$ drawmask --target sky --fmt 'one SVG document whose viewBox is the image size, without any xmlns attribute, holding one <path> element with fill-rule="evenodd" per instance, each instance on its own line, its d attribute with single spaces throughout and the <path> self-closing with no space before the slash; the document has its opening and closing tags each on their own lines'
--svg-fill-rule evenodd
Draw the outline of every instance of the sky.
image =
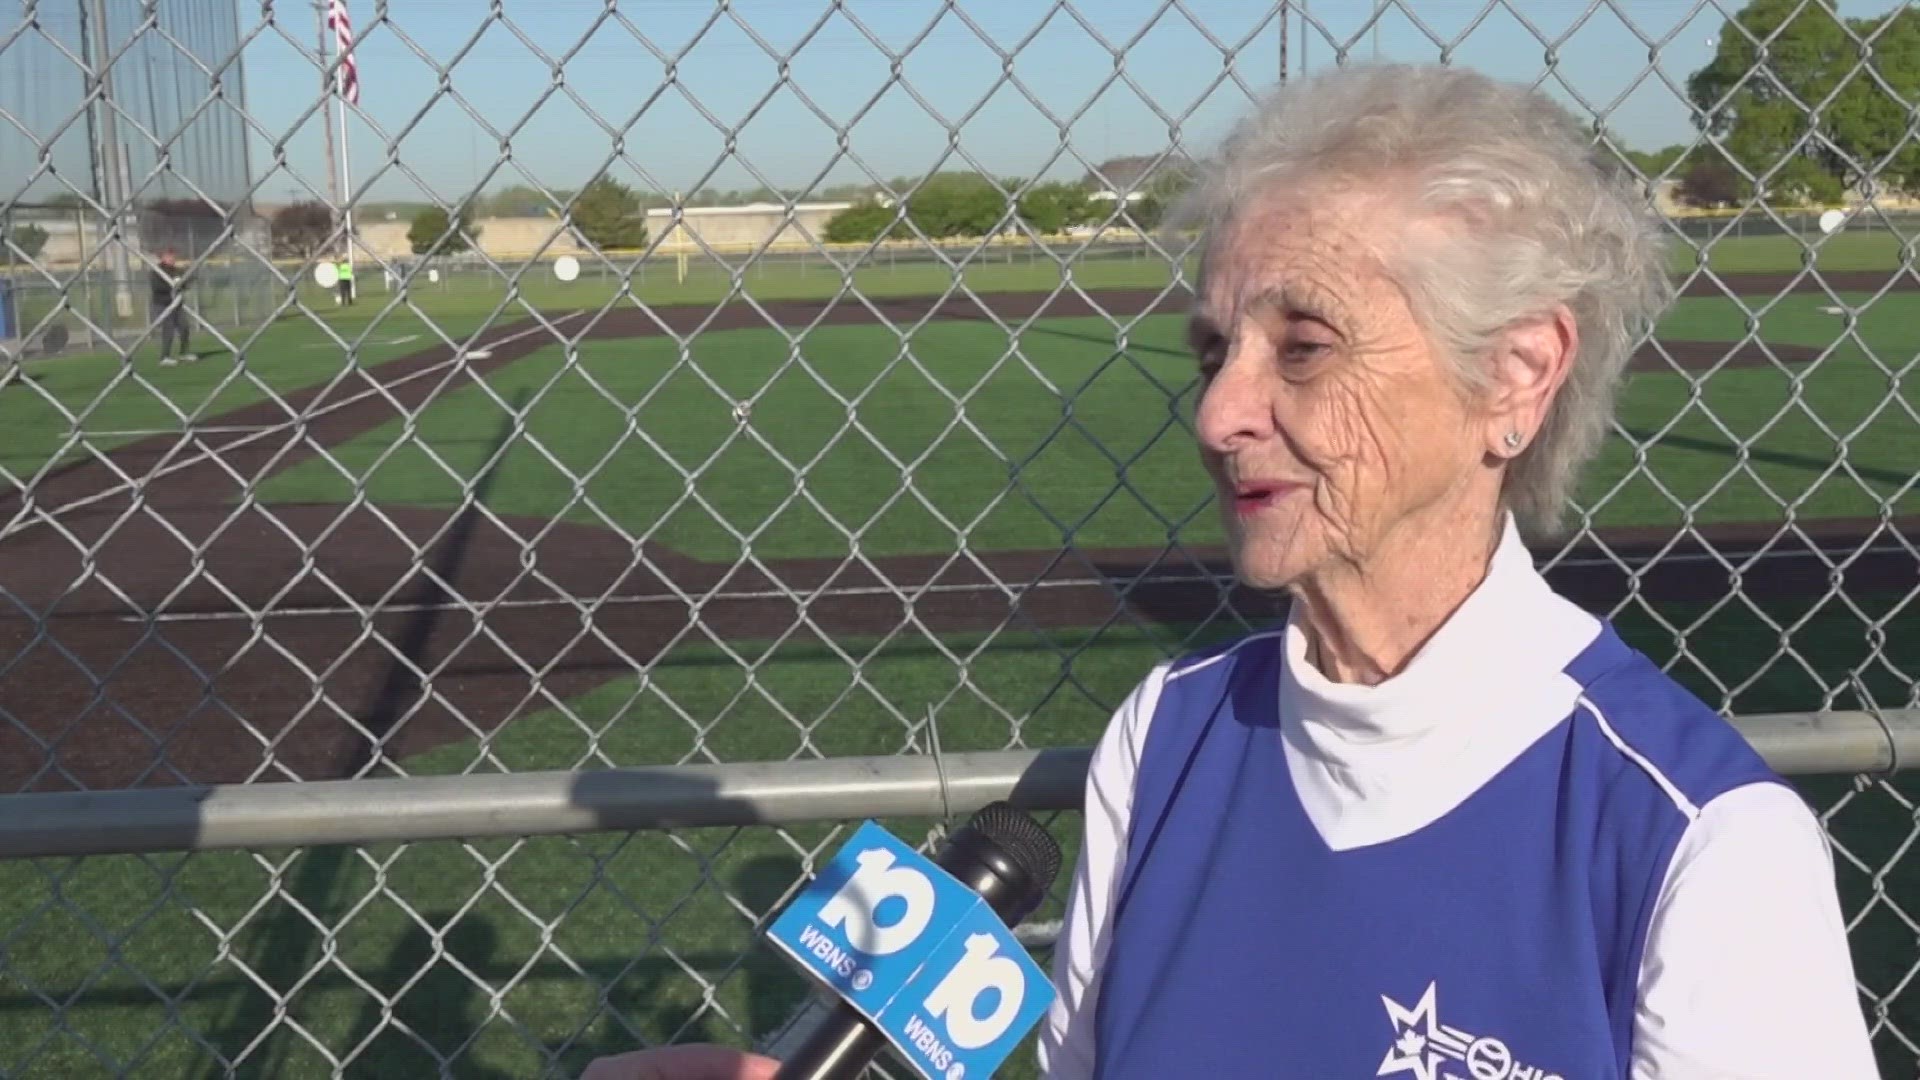
<svg viewBox="0 0 1920 1080">
<path fill-rule="evenodd" d="M 607 165 L 624 182 L 665 195 L 699 186 L 800 188 L 978 167 L 1001 176 L 1079 177 L 1091 162 L 1178 145 L 1203 154 L 1255 95 L 1274 85 L 1280 70 L 1279 2 L 1256 0 L 1087 0 L 1050 7 L 1037 0 L 530 0 L 350 0 L 362 97 L 345 121 L 349 181 L 357 199 L 455 201 L 471 191 L 520 183 L 573 189 Z M 1540 85 L 1584 114 L 1601 113 L 1631 147 L 1650 149 L 1692 138 L 1683 81 L 1709 57 L 1725 16 L 1699 0 L 1512 0 L 1387 0 L 1373 29 L 1375 0 L 1292 0 L 1288 37 L 1290 72 L 1321 70 L 1337 58 L 1445 61 Z M 238 7 L 257 200 L 270 204 L 331 193 L 323 132 L 336 115 L 322 108 L 318 10 L 309 3 L 243 0 Z M 1883 12 L 1888 0 L 1841 3 L 1845 15 Z M 3 0 L 0 24 L 19 11 L 33 0 Z M 18 170 L 0 159 L 0 185 Z M 44 10 L 82 0 L 38 0 Z M 0 99 L 11 91 L 0 69 Z"/>
</svg>

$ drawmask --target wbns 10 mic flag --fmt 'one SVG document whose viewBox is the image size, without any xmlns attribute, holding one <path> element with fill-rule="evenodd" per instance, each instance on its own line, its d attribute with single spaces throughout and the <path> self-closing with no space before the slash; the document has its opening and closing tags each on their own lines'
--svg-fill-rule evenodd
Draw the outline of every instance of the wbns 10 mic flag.
<svg viewBox="0 0 1920 1080">
<path fill-rule="evenodd" d="M 1003 802 L 982 809 L 950 837 L 933 861 L 868 820 L 770 927 L 767 936 L 840 1000 L 800 1046 L 784 1054 L 778 1080 L 854 1080 L 880 1048 L 890 1043 L 900 1058 L 928 1080 L 989 1078 L 1045 1013 L 1055 996 L 1051 982 L 1010 930 L 1040 905 L 1058 874 L 1062 858 L 1056 842 L 1036 820 Z"/>
</svg>

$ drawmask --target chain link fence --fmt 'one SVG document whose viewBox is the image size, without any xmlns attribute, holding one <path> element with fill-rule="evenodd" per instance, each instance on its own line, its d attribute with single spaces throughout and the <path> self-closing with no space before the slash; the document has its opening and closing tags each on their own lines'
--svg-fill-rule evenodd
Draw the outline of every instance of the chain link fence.
<svg viewBox="0 0 1920 1080">
<path fill-rule="evenodd" d="M 224 784 L 352 801 L 325 781 L 466 777 L 468 837 L 235 848 L 189 826 L 147 846 L 82 845 L 0 863 L 0 1076 L 573 1076 L 593 1056 L 671 1040 L 763 1041 L 808 994 L 757 933 L 845 833 L 836 823 L 681 827 L 604 818 L 570 835 L 508 836 L 486 822 L 487 774 L 556 773 L 590 806 L 625 768 L 1084 747 L 1152 661 L 1275 617 L 1274 604 L 1233 587 L 1186 425 L 1193 383 L 1180 338 L 1190 255 L 1152 230 L 1187 161 L 1275 79 L 1372 56 L 1468 64 L 1540 85 L 1595 119 L 1596 139 L 1670 216 L 1683 297 L 1635 362 L 1614 435 L 1581 495 L 1578 534 L 1541 554 L 1555 583 L 1752 731 L 1808 730 L 1801 768 L 1876 769 L 1797 778 L 1829 828 L 1866 1008 L 1886 1076 L 1920 1063 L 1920 899 L 1913 786 L 1896 775 L 1916 701 L 1920 277 L 1914 273 L 1920 11 L 1677 2 L 1085 3 L 494 3 L 395 0 L 352 10 L 353 105 L 334 93 L 347 65 L 314 7 L 154 0 L 0 0 L 0 684 L 0 815 L 39 813 L 53 793 Z M 167 246 L 189 263 L 195 362 L 161 369 L 147 279 Z M 687 224 L 728 185 L 759 190 L 726 226 Z M 926 814 L 885 818 L 901 836 L 934 828 Z M 1071 857 L 1077 814 L 1054 819 Z"/>
</svg>

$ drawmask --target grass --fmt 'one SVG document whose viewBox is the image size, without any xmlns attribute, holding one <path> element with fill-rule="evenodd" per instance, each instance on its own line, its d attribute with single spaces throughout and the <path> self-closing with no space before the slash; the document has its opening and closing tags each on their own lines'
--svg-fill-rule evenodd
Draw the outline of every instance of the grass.
<svg viewBox="0 0 1920 1080">
<path fill-rule="evenodd" d="M 875 252 L 849 273 L 819 255 L 803 259 L 786 252 L 736 271 L 698 252 L 688 256 L 684 267 L 670 254 L 638 262 L 583 260 L 583 276 L 572 284 L 556 281 L 548 264 L 453 270 L 436 281 L 418 275 L 402 299 L 406 309 L 431 319 L 486 319 L 504 306 L 506 319 L 518 318 L 526 310 L 598 309 L 616 301 L 653 305 L 714 304 L 738 291 L 759 299 L 822 299 L 846 289 L 870 297 L 938 294 L 960 286 L 979 293 L 1050 290 L 1066 280 L 1083 290 L 1166 286 L 1172 278 L 1166 257 L 1093 246 L 1082 251 L 1066 245 L 1052 250 L 1013 246 L 989 247 L 972 256 L 959 249 L 945 251 L 946 259 L 967 261 L 958 272 L 937 261 L 898 261 L 886 250 Z M 1887 231 L 1837 233 L 1813 249 L 1790 236 L 1730 236 L 1706 246 L 1704 262 L 1717 274 L 1778 273 L 1797 270 L 1809 261 L 1826 271 L 1887 270 L 1903 264 L 1901 238 Z M 57 295 L 42 280 L 28 281 L 21 316 L 25 325 L 36 325 L 56 307 Z M 379 273 L 367 268 L 362 276 L 360 312 L 396 299 Z M 296 297 L 310 311 L 332 313 L 335 294 L 302 278 Z M 1675 272 L 1688 272 L 1701 263 L 1703 252 L 1676 238 L 1668 261 Z M 82 290 L 70 301 L 96 321 L 105 321 L 102 296 Z M 189 294 L 219 319 L 230 302 L 225 291 Z M 227 290 L 253 288 L 249 282 L 223 278 Z M 250 291 L 244 308 L 268 297 Z M 834 258 L 851 261 L 857 252 L 837 252 Z M 1194 263 L 1184 263 L 1190 278 Z"/>
<path fill-rule="evenodd" d="M 823 260 L 756 263 L 739 271 L 738 291 L 759 300 L 814 300 L 832 297 L 843 290 L 871 297 L 927 296 L 963 288 L 980 293 L 1049 291 L 1063 282 L 1061 261 L 1026 248 L 985 249 L 957 273 L 940 262 L 888 263 L 882 252 L 849 275 Z M 598 309 L 610 303 L 642 303 L 652 306 L 717 303 L 736 293 L 734 271 L 709 259 L 693 255 L 683 276 L 670 256 L 632 264 L 583 262 L 583 275 L 573 283 L 559 283 L 544 264 L 528 266 L 515 282 L 513 302 L 543 310 Z M 508 296 L 508 277 L 490 269 L 458 270 L 434 283 L 417 276 L 406 292 L 409 300 L 427 315 L 485 315 Z M 1075 259 L 1068 248 L 1059 255 L 1070 262 L 1064 274 L 1076 287 L 1091 290 L 1166 286 L 1171 276 L 1165 257 L 1116 257 L 1093 249 L 1089 256 Z M 377 275 L 368 275 L 361 285 L 364 302 L 390 299 Z M 331 303 L 330 294 L 306 283 L 301 298 L 312 307 Z M 624 285 L 621 276 L 631 268 L 631 287 Z"/>
<path fill-rule="evenodd" d="M 670 339 L 588 341 L 572 363 L 558 347 L 530 356 L 491 377 L 500 399 L 535 402 L 495 471 L 487 502 L 499 512 L 613 526 L 706 560 L 735 560 L 748 545 L 760 557 L 880 555 L 971 549 L 1134 546 L 1221 540 L 1184 422 L 1191 409 L 1191 363 L 1180 343 L 1180 319 L 1154 315 L 1136 324 L 1121 347 L 1102 318 L 1039 320 L 1011 348 L 1007 334 L 988 323 L 929 324 L 904 348 L 889 329 L 867 326 L 822 327 L 806 335 L 796 358 L 777 331 L 703 333 L 684 355 Z M 1910 457 L 1920 426 L 1889 398 L 1920 406 L 1915 380 L 1898 382 L 1849 341 L 1811 369 L 1737 368 L 1713 374 L 1699 391 L 1680 373 L 1639 374 L 1625 390 L 1618 416 L 1637 441 L 1653 442 L 1641 468 L 1633 444 L 1615 438 L 1593 468 L 1581 495 L 1601 525 L 1674 524 L 1692 507 L 1695 521 L 1774 520 L 1788 504 L 1801 517 L 1872 515 L 1889 499 L 1898 510 L 1920 509 Z M 259 495 L 268 501 L 345 502 L 359 489 L 377 502 L 456 507 L 510 420 L 492 398 L 473 387 L 444 396 L 407 427 L 396 421 L 265 481 Z M 1860 319 L 1858 335 L 1884 363 L 1920 351 L 1920 295 L 1885 298 Z M 1833 346 L 1843 324 L 1796 296 L 1767 311 L 1754 328 L 1766 340 Z M 1666 336 L 1740 338 L 1747 322 L 1731 301 L 1684 300 L 1661 331 Z M 736 421 L 731 402 L 752 399 L 750 423 Z M 1832 471 L 1841 439 L 1852 475 Z"/>
<path fill-rule="evenodd" d="M 385 291 L 378 275 L 366 273 L 361 304 L 347 313 L 333 308 L 333 294 L 306 281 L 297 290 L 298 308 L 273 322 L 222 329 L 242 350 L 213 365 L 154 378 L 152 342 L 136 351 L 133 373 L 111 352 L 95 352 L 27 363 L 48 394 L 0 393 L 0 427 L 19 434 L 0 449 L 0 464 L 16 476 L 26 476 L 48 461 L 86 453 L 79 440 L 106 450 L 126 440 L 92 431 L 178 430 L 191 420 L 322 382 L 350 364 L 369 367 L 409 351 L 381 343 L 408 337 L 423 345 L 443 334 L 456 340 L 525 317 L 533 311 L 598 310 L 610 304 L 714 304 L 739 291 L 758 299 L 822 299 L 843 293 L 877 297 L 938 294 L 962 285 L 978 293 L 1049 290 L 1068 282 L 1078 289 L 1161 288 L 1171 280 L 1165 259 L 1105 256 L 1096 248 L 1079 257 L 1062 248 L 1070 267 L 1025 248 L 985 249 L 957 273 L 941 263 L 888 263 L 882 251 L 848 276 L 823 262 L 769 264 L 734 273 L 703 257 L 691 257 L 683 277 L 670 257 L 633 267 L 630 287 L 620 283 L 618 269 L 591 264 L 576 283 L 558 283 L 545 266 L 529 266 L 511 289 L 499 274 L 486 270 L 455 273 L 436 283 L 419 279 L 401 296 Z M 1810 256 L 1799 239 L 1783 236 L 1733 236 L 1709 245 L 1706 262 L 1718 273 L 1774 273 L 1798 269 Z M 1821 270 L 1887 270 L 1902 264 L 1901 239 L 1889 232 L 1848 232 L 1829 237 L 1812 256 Z M 1683 272 L 1700 262 L 1699 254 L 1677 241 L 1671 265 Z"/>
<path fill-rule="evenodd" d="M 1796 271 L 1810 262 L 1820 270 L 1835 272 L 1881 270 L 1914 263 L 1912 254 L 1904 248 L 1912 239 L 1883 229 L 1840 232 L 1818 240 L 1816 247 L 1798 237 L 1784 235 L 1728 236 L 1694 248 L 1688 240 L 1673 238 L 1670 244 L 1670 264 L 1678 271 L 1690 270 L 1704 262 L 1713 272 L 1722 274 L 1773 273 Z"/>
<path fill-rule="evenodd" d="M 762 300 L 825 298 L 844 288 L 871 297 L 940 294 L 958 285 L 979 293 L 1050 290 L 1063 282 L 1062 260 L 1069 264 L 1071 284 L 1084 289 L 1164 287 L 1172 278 L 1165 256 L 1104 251 L 1096 245 L 1077 255 L 1069 245 L 1050 253 L 1029 247 L 989 247 L 970 257 L 962 250 L 947 250 L 947 259 L 968 261 L 958 273 L 938 261 L 893 262 L 885 249 L 868 256 L 849 274 L 819 255 L 796 263 L 790 253 L 776 256 L 786 261 L 757 263 L 736 271 L 700 253 L 690 254 L 683 270 L 672 255 L 632 263 L 583 260 L 583 276 L 572 284 L 556 281 L 546 265 L 528 266 L 515 284 L 515 300 L 541 309 L 598 308 L 625 295 L 649 305 L 713 304 L 738 291 Z M 1836 233 L 1813 248 L 1792 236 L 1728 236 L 1698 249 L 1679 237 L 1671 243 L 1669 265 L 1678 274 L 1703 264 L 1718 274 L 1773 274 L 1796 271 L 1810 262 L 1823 271 L 1890 270 L 1913 260 L 1903 255 L 1902 238 L 1886 230 Z M 418 276 L 408 291 L 410 300 L 429 315 L 484 315 L 507 296 L 507 279 L 519 268 L 508 265 L 506 275 L 486 268 L 455 272 L 434 283 Z M 360 285 L 368 300 L 387 297 L 380 276 L 369 272 Z M 301 298 L 316 308 L 331 303 L 331 294 L 305 282 Z M 851 260 L 857 252 L 836 252 L 836 259 Z M 1184 266 L 1190 280 L 1195 264 L 1189 258 Z M 620 278 L 630 272 L 630 289 Z"/>
<path fill-rule="evenodd" d="M 11 486 L 4 473 L 24 481 L 50 463 L 65 463 L 132 442 L 145 432 L 187 432 L 233 410 L 328 381 L 356 369 L 371 368 L 448 339 L 458 343 L 482 327 L 481 319 L 450 316 L 431 321 L 403 313 L 377 320 L 363 313 L 279 321 L 253 334 L 229 332 L 227 339 L 237 353 L 198 329 L 192 346 L 205 355 L 201 361 L 172 368 L 159 368 L 157 342 L 135 348 L 131 365 L 112 353 L 95 353 L 27 363 L 29 378 L 0 389 L 0 429 L 8 433 L 0 445 L 0 492 Z"/>
<path fill-rule="evenodd" d="M 233 352 L 196 325 L 195 347 L 212 353 L 199 364 L 172 369 L 158 368 L 158 333 L 134 349 L 131 365 L 107 350 L 26 362 L 32 380 L 0 391 L 0 428 L 10 435 L 0 447 L 0 468 L 23 480 L 50 462 L 66 462 L 122 445 L 136 437 L 122 432 L 181 431 L 236 408 L 323 383 L 354 367 L 369 368 L 443 341 L 490 340 L 537 311 L 592 309 L 641 299 L 650 304 L 713 303 L 728 295 L 728 283 L 717 271 L 695 269 L 684 285 L 674 282 L 671 269 L 639 283 L 631 296 L 621 296 L 610 282 L 583 281 L 568 287 L 537 268 L 511 297 L 498 277 L 484 271 L 417 286 L 401 297 L 381 291 L 376 275 L 367 274 L 360 303 L 345 312 L 334 307 L 334 293 L 306 283 L 299 291 L 300 308 L 268 324 L 221 328 Z M 1057 264 L 984 262 L 965 273 L 968 286 L 984 292 L 1050 289 L 1061 280 Z M 747 274 L 751 293 L 762 299 L 809 299 L 833 295 L 840 275 L 784 267 Z M 954 276 L 931 266 L 909 265 L 895 272 L 880 268 L 855 275 L 859 287 L 874 297 L 939 293 Z M 1165 283 L 1165 269 L 1144 261 L 1095 260 L 1075 269 L 1074 279 L 1082 289 L 1113 289 Z"/>
<path fill-rule="evenodd" d="M 577 1075 L 586 1059 L 647 1041 L 709 1039 L 738 1043 L 771 1030 L 804 992 L 799 975 L 756 939 L 756 920 L 780 907 L 809 850 L 831 851 L 839 834 L 824 825 L 790 830 L 791 843 L 769 830 L 716 830 L 348 849 L 0 864 L 0 925 L 12 928 L 0 990 L 0 1073 L 20 1077 L 89 1077 L 110 1071 L 80 1037 L 145 1078 L 204 1077 L 223 1073 L 203 1042 L 228 1059 L 246 1055 L 240 1076 L 316 1076 L 352 1054 L 345 1076 L 370 1078 L 435 1074 L 494 1079 Z M 526 717 L 499 731 L 488 749 L 514 771 L 606 761 L 627 765 L 684 761 L 693 743 L 683 712 L 713 724 L 707 745 L 730 761 L 775 759 L 799 749 L 797 733 L 771 699 L 813 728 L 814 749 L 827 755 L 908 750 L 904 730 L 882 701 L 910 710 L 938 703 L 947 748 L 1000 748 L 1010 741 L 1007 712 L 1020 717 L 1027 745 L 1086 745 L 1143 670 L 1180 639 L 1210 640 L 1234 629 L 1224 624 L 1061 634 L 948 639 L 963 664 L 911 634 L 885 642 L 838 641 L 861 660 L 859 671 L 816 642 L 743 647 L 759 663 L 752 674 L 712 646 L 677 649 L 640 680 L 617 680 L 557 710 Z M 1807 664 L 1773 659 L 1780 635 L 1740 606 L 1667 605 L 1658 617 L 1689 628 L 1690 655 L 1674 673 L 1708 700 L 1747 712 L 1819 708 L 1825 687 L 1858 672 L 1884 705 L 1910 702 L 1910 673 L 1920 666 L 1920 612 L 1889 597 L 1853 597 L 1889 643 L 1876 663 L 1859 618 L 1839 603 L 1767 605 Z M 1851 800 L 1832 820 L 1835 838 L 1876 868 L 1904 842 L 1908 815 L 1878 788 Z M 1911 932 L 1881 905 L 1854 931 L 1859 977 L 1877 993 L 1893 989 L 1911 955 Z M 1616 619 L 1625 636 L 1663 661 L 1675 655 L 1671 637 L 1649 612 L 1634 607 Z M 481 766 L 482 747 L 463 742 L 409 760 L 413 773 L 455 773 Z M 1849 915 L 1868 905 L 1875 883 L 1842 859 L 1838 879 Z M 1920 862 L 1904 860 L 1879 884 L 1892 897 L 1920 892 Z M 1889 1037 L 1880 1044 L 1885 1075 L 1910 1075 L 1915 1059 Z M 1849 786 L 1820 777 L 1802 785 L 1816 806 L 1833 807 Z M 1905 1027 L 1920 1022 L 1920 1001 L 1898 999 L 1889 1018 Z M 1002 1076 L 1032 1078 L 1031 1052 L 1022 1051 Z M 889 820 L 897 836 L 924 836 L 927 821 Z M 1076 815 L 1057 821 L 1071 864 Z M 702 868 L 740 902 L 701 881 Z M 1745 685 L 1729 700 L 1717 684 Z"/>
</svg>

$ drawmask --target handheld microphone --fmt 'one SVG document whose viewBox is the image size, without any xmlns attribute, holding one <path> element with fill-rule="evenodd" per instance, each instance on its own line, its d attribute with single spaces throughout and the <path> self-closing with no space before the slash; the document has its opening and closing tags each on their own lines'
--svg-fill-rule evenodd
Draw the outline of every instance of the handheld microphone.
<svg viewBox="0 0 1920 1080">
<path fill-rule="evenodd" d="M 1058 844 L 1037 821 L 1004 801 L 986 806 L 952 834 L 931 862 L 869 821 L 771 928 L 770 937 L 825 981 L 840 998 L 799 1046 L 784 1054 L 776 1080 L 854 1080 L 890 1041 L 921 1074 L 948 1080 L 990 1075 L 1051 1002 L 1052 986 L 1010 931 L 1045 899 L 1062 865 Z M 976 1015 L 983 1000 L 989 1005 L 985 1018 Z"/>
</svg>

